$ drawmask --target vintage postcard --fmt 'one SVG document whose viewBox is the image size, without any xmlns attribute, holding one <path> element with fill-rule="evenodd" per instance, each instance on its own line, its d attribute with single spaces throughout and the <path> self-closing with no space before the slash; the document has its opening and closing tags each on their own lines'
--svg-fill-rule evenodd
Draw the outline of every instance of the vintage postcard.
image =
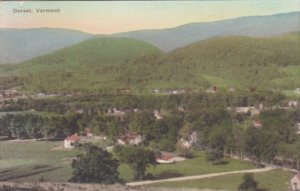
<svg viewBox="0 0 300 191">
<path fill-rule="evenodd" d="M 202 190 L 259 191 L 300 191 L 300 0 L 253 0 L 249 1 L 0 1 L 0 191 L 100 191 L 198 191 Z"/>
</svg>

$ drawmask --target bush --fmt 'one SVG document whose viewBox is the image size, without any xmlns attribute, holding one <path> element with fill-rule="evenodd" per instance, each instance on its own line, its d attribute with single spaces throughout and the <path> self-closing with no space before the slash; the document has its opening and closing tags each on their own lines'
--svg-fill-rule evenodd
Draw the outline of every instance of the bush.
<svg viewBox="0 0 300 191">
<path fill-rule="evenodd" d="M 243 181 L 238 188 L 239 191 L 258 191 L 257 185 L 259 184 L 254 180 L 254 179 L 252 174 L 245 174 L 243 177 Z"/>
</svg>

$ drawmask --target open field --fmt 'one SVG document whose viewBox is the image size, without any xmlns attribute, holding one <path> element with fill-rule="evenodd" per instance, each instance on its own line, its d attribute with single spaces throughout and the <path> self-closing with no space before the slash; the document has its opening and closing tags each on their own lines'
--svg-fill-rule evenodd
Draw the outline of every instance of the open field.
<svg viewBox="0 0 300 191">
<path fill-rule="evenodd" d="M 175 177 L 184 176 L 196 175 L 213 173 L 220 172 L 224 172 L 240 170 L 252 169 L 256 167 L 252 164 L 247 162 L 242 162 L 238 160 L 232 159 L 225 159 L 229 163 L 222 165 L 213 165 L 209 162 L 207 162 L 205 156 L 204 152 L 197 152 L 194 158 L 185 160 L 185 161 L 172 164 L 160 164 L 155 166 L 148 169 L 148 173 L 151 173 L 154 177 L 154 179 L 159 179 Z M 128 181 L 133 180 L 133 173 L 129 166 L 122 164 L 120 167 L 120 173 L 121 177 Z"/>
<path fill-rule="evenodd" d="M 28 171 L 33 172 L 34 175 L 26 176 L 12 180 L 17 181 L 38 181 L 42 178 L 46 181 L 67 181 L 72 175 L 72 169 L 70 164 L 71 158 L 80 153 L 80 151 L 72 150 L 52 150 L 62 144 L 62 142 L 36 141 L 24 141 L 20 142 L 16 141 L 4 141 L 0 143 L 0 172 L 6 170 L 10 170 L 14 169 L 15 174 L 25 173 L 24 172 L 28 173 Z M 228 163 L 224 165 L 213 165 L 205 160 L 205 156 L 203 152 L 197 152 L 194 158 L 175 164 L 165 165 L 158 165 L 148 169 L 148 173 L 152 173 L 155 179 L 183 176 L 221 172 L 250 169 L 255 168 L 255 166 L 249 163 L 227 158 Z M 133 181 L 133 173 L 128 165 L 122 164 L 120 167 L 120 175 L 125 181 Z M 36 174 L 32 171 L 39 165 L 47 165 L 45 172 L 41 172 Z M 51 169 L 48 172 L 47 168 Z"/>
<path fill-rule="evenodd" d="M 207 188 L 221 190 L 225 190 L 236 191 L 238 187 L 242 181 L 243 174 L 236 174 L 234 175 L 228 175 L 210 178 L 206 178 L 199 180 L 190 180 L 186 181 L 170 182 L 154 184 L 149 185 L 149 187 L 172 188 L 190 188 L 205 189 Z M 254 174 L 254 178 L 259 184 L 259 188 L 267 189 L 274 191 L 283 191 L 288 190 L 288 184 L 289 180 L 292 176 L 292 173 L 290 172 L 278 170 L 273 170 L 273 171 L 258 173 Z"/>
<path fill-rule="evenodd" d="M 11 177 L 14 172 L 18 178 L 20 174 L 36 174 L 34 175 L 21 177 L 23 178 L 14 179 L 14 181 L 38 181 L 42 176 L 45 181 L 67 181 L 71 176 L 72 171 L 70 163 L 71 162 L 71 158 L 79 154 L 79 151 L 73 150 L 50 150 L 64 143 L 60 141 L 51 142 L 49 141 L 20 141 L 22 142 L 14 141 L 6 141 L 4 142 L 0 142 L 0 172 L 4 170 L 11 170 L 10 175 Z M 47 165 L 46 169 L 40 173 L 35 173 L 38 168 L 36 168 L 43 165 Z M 1 178 L 1 172 L 0 175 Z"/>
</svg>

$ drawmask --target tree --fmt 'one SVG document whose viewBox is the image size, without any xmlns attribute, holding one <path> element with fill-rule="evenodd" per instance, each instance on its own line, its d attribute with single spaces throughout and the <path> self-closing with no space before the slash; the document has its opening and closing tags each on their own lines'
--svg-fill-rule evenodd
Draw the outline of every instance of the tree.
<svg viewBox="0 0 300 191">
<path fill-rule="evenodd" d="M 224 162 L 223 160 L 224 156 L 225 155 L 221 152 L 217 151 L 210 151 L 212 152 L 208 152 L 206 155 L 206 159 L 214 164 L 220 164 Z"/>
<path fill-rule="evenodd" d="M 141 180 L 144 179 L 146 170 L 150 165 L 156 165 L 155 154 L 153 151 L 139 147 L 135 146 L 124 146 L 122 147 L 116 147 L 114 151 L 116 152 L 121 162 L 127 163 L 134 171 L 134 175 L 135 179 Z"/>
<path fill-rule="evenodd" d="M 110 184 L 115 183 L 120 181 L 118 172 L 119 162 L 115 159 L 113 159 L 112 154 L 102 149 L 95 146 L 89 145 L 84 146 L 85 151 L 85 155 L 80 155 L 73 161 L 72 166 L 74 170 L 73 172 L 73 176 L 70 181 L 77 182 L 81 182 L 99 183 Z"/>
<path fill-rule="evenodd" d="M 238 190 L 241 191 L 256 191 L 258 190 L 257 186 L 258 184 L 254 179 L 252 174 L 245 174 L 243 177 L 243 182 L 239 185 Z"/>
</svg>

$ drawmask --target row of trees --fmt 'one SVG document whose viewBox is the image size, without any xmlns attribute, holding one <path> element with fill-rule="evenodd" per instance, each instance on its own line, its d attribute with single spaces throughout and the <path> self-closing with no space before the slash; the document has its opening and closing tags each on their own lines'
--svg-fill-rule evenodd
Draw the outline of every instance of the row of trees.
<svg viewBox="0 0 300 191">
<path fill-rule="evenodd" d="M 106 113 L 109 108 L 116 107 L 121 110 L 146 109 L 152 110 L 155 109 L 159 109 L 176 110 L 180 106 L 184 108 L 193 109 L 204 107 L 219 105 L 226 107 L 228 107 L 258 105 L 260 103 L 264 103 L 265 106 L 273 106 L 286 98 L 283 95 L 272 92 L 266 92 L 252 93 L 244 91 L 246 92 L 223 93 L 221 94 L 194 93 L 178 95 L 158 95 L 148 94 L 144 95 L 118 94 L 104 94 L 86 95 L 74 97 L 58 97 L 55 99 L 19 99 L 16 101 L 4 101 L 7 106 L 1 108 L 1 111 L 21 111 L 35 109 L 33 110 L 40 111 L 53 112 L 61 114 L 66 114 L 79 108 L 90 114 L 97 113 Z"/>
<path fill-rule="evenodd" d="M 10 138 L 18 138 L 22 139 L 37 138 L 44 138 L 48 139 L 57 138 L 62 138 L 67 135 L 80 131 L 77 124 L 77 120 L 76 116 L 71 116 L 67 117 L 63 116 L 53 116 L 51 117 L 34 114 L 25 113 L 27 114 L 7 114 L 0 118 L 0 136 L 6 136 Z"/>
</svg>

